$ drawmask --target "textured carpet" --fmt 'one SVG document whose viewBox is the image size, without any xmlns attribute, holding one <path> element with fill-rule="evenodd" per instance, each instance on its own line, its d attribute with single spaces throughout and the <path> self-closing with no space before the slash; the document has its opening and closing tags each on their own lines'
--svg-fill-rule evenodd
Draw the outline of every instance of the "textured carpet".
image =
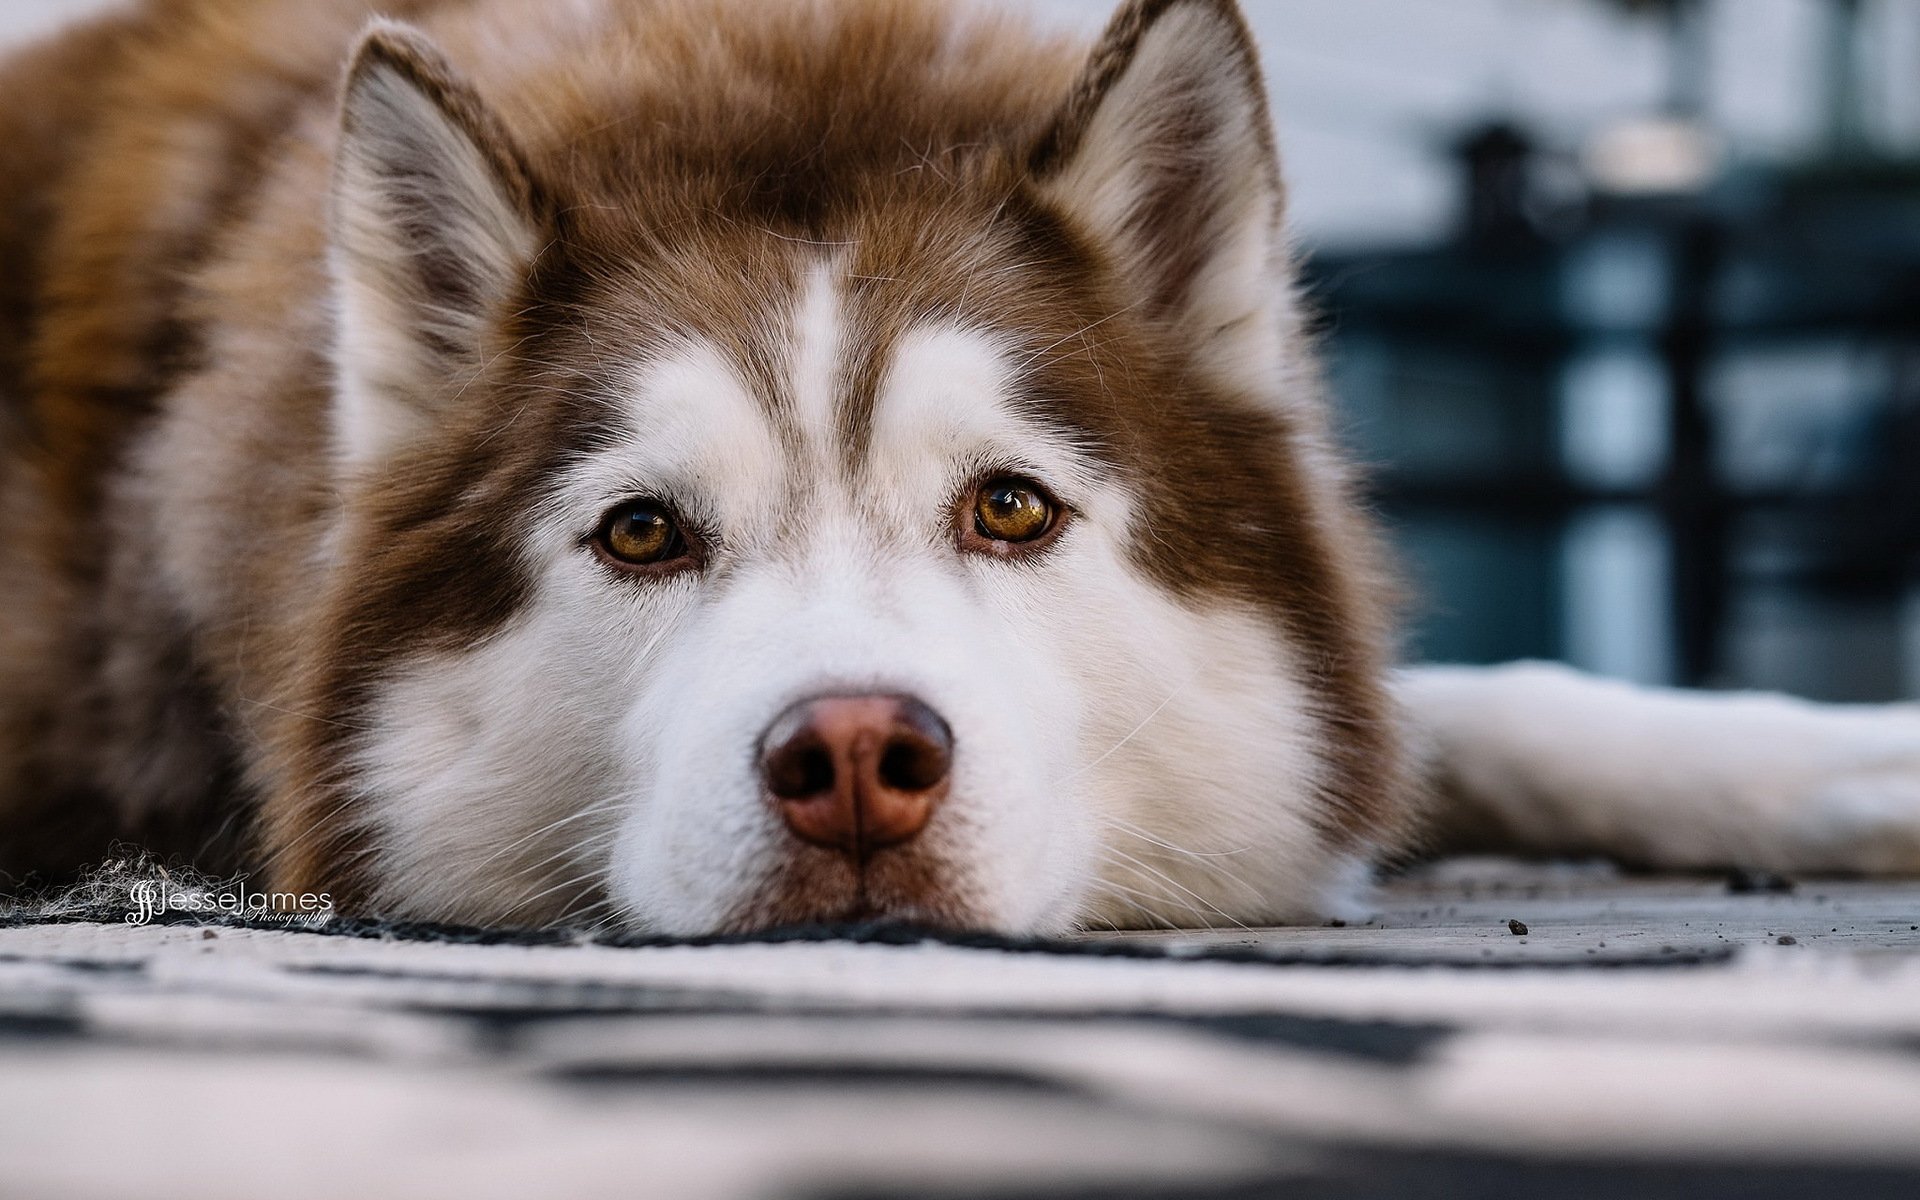
<svg viewBox="0 0 1920 1200">
<path fill-rule="evenodd" d="M 1059 945 L 936 939 L 896 928 L 797 931 L 779 938 L 682 944 L 334 923 L 311 933 L 245 922 L 125 924 L 91 910 L 13 914 L 0 932 L 0 1196 L 770 1196 L 1920 1196 L 1920 885 L 1622 878 L 1603 871 L 1450 863 L 1384 890 L 1371 920 L 1341 927 L 1102 936 Z"/>
</svg>

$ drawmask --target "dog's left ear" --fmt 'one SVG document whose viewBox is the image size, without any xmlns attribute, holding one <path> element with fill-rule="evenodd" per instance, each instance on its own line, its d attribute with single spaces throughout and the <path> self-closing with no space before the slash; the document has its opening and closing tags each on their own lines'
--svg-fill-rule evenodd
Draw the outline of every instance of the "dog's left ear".
<svg viewBox="0 0 1920 1200">
<path fill-rule="evenodd" d="M 1261 73 L 1251 36 L 1234 0 L 1127 0 L 1109 24 L 1068 100 L 1035 151 L 1030 166 L 1043 194 L 1087 239 L 1110 255 L 1116 272 L 1151 312 L 1176 324 L 1203 368 L 1220 374 L 1224 382 L 1271 393 L 1282 361 L 1282 336 L 1291 317 L 1291 283 L 1281 227 L 1283 195 Z"/>
</svg>

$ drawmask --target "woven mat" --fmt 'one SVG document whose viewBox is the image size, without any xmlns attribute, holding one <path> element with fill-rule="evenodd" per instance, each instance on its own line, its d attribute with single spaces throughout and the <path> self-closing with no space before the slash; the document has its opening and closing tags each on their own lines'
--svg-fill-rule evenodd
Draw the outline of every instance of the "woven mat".
<svg viewBox="0 0 1920 1200">
<path fill-rule="evenodd" d="M 933 938 L 897 928 L 803 931 L 774 939 L 681 944 L 341 924 L 309 933 L 242 924 L 15 923 L 0 935 L 0 1195 L 28 1197 L 480 1197 L 535 1194 L 686 1197 L 1393 1196 L 1920 1196 L 1920 884 L 1810 883 L 1619 878 L 1601 871 L 1453 864 L 1384 889 L 1371 921 L 1330 928 L 1110 936 L 1054 945 Z"/>
</svg>

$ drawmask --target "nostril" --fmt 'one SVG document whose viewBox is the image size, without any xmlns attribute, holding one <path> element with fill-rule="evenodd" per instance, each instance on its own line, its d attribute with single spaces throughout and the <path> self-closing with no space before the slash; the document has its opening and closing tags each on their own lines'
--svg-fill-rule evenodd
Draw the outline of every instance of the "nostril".
<svg viewBox="0 0 1920 1200">
<path fill-rule="evenodd" d="M 880 781 L 884 786 L 902 791 L 919 792 L 933 788 L 945 779 L 950 767 L 950 754 L 945 748 L 915 735 L 909 735 L 895 739 L 887 745 L 880 759 L 878 771 Z"/>
<path fill-rule="evenodd" d="M 799 799 L 830 791 L 835 783 L 835 769 L 832 756 L 828 749 L 817 743 L 789 744 L 769 755 L 765 764 L 766 785 L 775 797 L 788 800 Z"/>
</svg>

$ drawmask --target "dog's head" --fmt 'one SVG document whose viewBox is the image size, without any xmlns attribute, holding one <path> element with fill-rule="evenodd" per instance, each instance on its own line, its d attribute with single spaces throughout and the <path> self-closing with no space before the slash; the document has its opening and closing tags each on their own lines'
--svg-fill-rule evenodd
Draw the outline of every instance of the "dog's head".
<svg viewBox="0 0 1920 1200">
<path fill-rule="evenodd" d="M 583 42 L 566 69 L 458 72 L 417 32 L 385 25 L 368 34 L 348 75 L 331 205 L 337 316 L 335 431 L 345 505 L 331 545 L 334 586 L 310 649 L 304 773 L 269 824 L 297 873 L 389 911 L 507 923 L 601 916 L 685 934 L 874 915 L 1019 932 L 1092 925 L 1273 920 L 1313 912 L 1350 863 L 1393 835 L 1395 774 L 1366 535 L 1348 508 L 1292 302 L 1279 180 L 1255 55 L 1238 12 L 1224 0 L 1133 0 L 1087 58 L 930 5 L 755 6 L 750 28 L 687 28 L 667 18 Z"/>
</svg>

